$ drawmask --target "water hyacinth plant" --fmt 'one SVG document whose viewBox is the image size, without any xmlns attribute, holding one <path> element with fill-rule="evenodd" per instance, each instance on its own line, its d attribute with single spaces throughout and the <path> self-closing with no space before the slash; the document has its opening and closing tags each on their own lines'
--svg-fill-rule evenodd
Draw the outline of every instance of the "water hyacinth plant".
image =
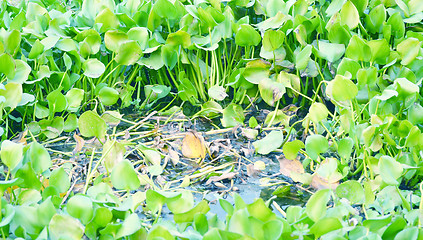
<svg viewBox="0 0 423 240">
<path fill-rule="evenodd" d="M 422 94 L 423 66 L 423 5 L 420 0 L 245 0 L 220 1 L 160 0 L 89 0 L 67 1 L 9 0 L 0 3 L 0 157 L 2 164 L 0 174 L 0 234 L 5 239 L 97 239 L 420 239 L 423 213 L 422 187 L 423 119 Z M 273 190 L 271 196 L 245 200 L 237 184 L 258 175 L 261 187 Z M 281 199 L 298 198 L 307 195 L 301 203 L 281 205 Z M 129 119 L 121 113 L 145 115 L 140 119 Z M 277 159 L 276 172 L 272 172 L 273 159 Z M 208 190 L 220 197 L 211 199 Z M 204 120 L 206 127 L 197 124 Z"/>
</svg>

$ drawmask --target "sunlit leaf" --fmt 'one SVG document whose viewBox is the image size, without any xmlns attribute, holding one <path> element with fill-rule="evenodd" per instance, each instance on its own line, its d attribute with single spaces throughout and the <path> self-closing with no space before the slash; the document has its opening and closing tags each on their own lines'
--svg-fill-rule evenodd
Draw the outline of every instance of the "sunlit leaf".
<svg viewBox="0 0 423 240">
<path fill-rule="evenodd" d="M 133 190 L 137 189 L 140 185 L 140 181 L 132 165 L 129 161 L 125 159 L 117 164 L 113 169 L 112 171 L 111 178 L 112 183 L 115 188 L 125 190 Z"/>
<path fill-rule="evenodd" d="M 101 139 L 105 136 L 107 128 L 107 126 L 105 122 L 96 112 L 90 111 L 85 111 L 80 117 L 78 121 L 78 126 L 81 133 L 84 137 L 94 137 L 94 136 Z"/>
<path fill-rule="evenodd" d="M 204 158 L 206 154 L 206 143 L 203 137 L 199 133 L 192 131 L 188 131 L 190 132 L 187 132 L 182 142 L 182 153 L 185 157 L 190 158 Z"/>
<path fill-rule="evenodd" d="M 253 145 L 257 153 L 262 154 L 267 154 L 277 149 L 282 145 L 284 137 L 282 131 L 279 131 L 276 130 L 272 131 L 266 136 L 260 140 L 253 142 Z"/>
</svg>

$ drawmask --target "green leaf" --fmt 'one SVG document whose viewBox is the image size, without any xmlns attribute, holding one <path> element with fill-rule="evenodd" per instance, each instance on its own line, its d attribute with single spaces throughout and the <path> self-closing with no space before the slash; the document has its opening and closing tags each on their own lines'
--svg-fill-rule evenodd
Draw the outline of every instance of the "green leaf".
<svg viewBox="0 0 423 240">
<path fill-rule="evenodd" d="M 0 87 L 0 98 L 1 96 L 5 98 L 4 107 L 9 107 L 12 109 L 16 108 L 17 105 L 21 102 L 23 93 L 22 85 L 17 83 L 10 82 L 5 85 L 3 90 Z"/>
<path fill-rule="evenodd" d="M 302 70 L 306 68 L 310 59 L 310 58 L 312 51 L 312 46 L 310 45 L 308 45 L 305 47 L 296 55 L 295 60 L 296 67 L 298 70 Z"/>
<path fill-rule="evenodd" d="M 419 236 L 419 228 L 417 227 L 412 227 L 404 229 L 397 234 L 394 239 L 395 240 L 417 240 Z"/>
<path fill-rule="evenodd" d="M 148 44 L 149 36 L 149 32 L 147 28 L 143 27 L 134 27 L 130 29 L 129 30 L 127 33 L 129 40 L 134 40 L 138 43 L 142 50 L 146 49 L 146 48 Z"/>
<path fill-rule="evenodd" d="M 378 40 L 373 40 L 368 42 L 367 45 L 370 47 L 371 51 L 371 61 L 376 63 L 379 64 L 386 64 L 388 59 L 390 55 L 390 48 L 388 42 L 384 39 L 380 39 Z"/>
<path fill-rule="evenodd" d="M 420 89 L 418 85 L 412 82 L 405 78 L 396 78 L 394 82 L 395 86 L 395 90 L 398 92 L 398 96 L 405 98 L 413 95 L 419 92 L 419 88 Z"/>
<path fill-rule="evenodd" d="M 272 212 L 272 210 L 267 207 L 263 199 L 259 198 L 247 206 L 247 209 L 250 215 L 264 222 L 277 219 L 276 218 L 276 214 Z"/>
<path fill-rule="evenodd" d="M 334 80 L 330 81 L 327 87 L 326 92 L 333 100 L 338 101 L 345 101 L 353 99 L 358 93 L 358 89 L 356 85 L 349 79 L 345 77 L 340 75 L 336 75 Z"/>
<path fill-rule="evenodd" d="M 21 34 L 20 31 L 16 30 L 12 30 L 6 37 L 4 42 L 5 48 L 6 53 L 8 53 L 13 56 L 14 55 L 16 54 L 20 47 L 21 38 Z"/>
<path fill-rule="evenodd" d="M 78 46 L 74 40 L 69 38 L 65 38 L 58 41 L 55 46 L 59 49 L 66 52 L 76 51 L 78 50 Z"/>
<path fill-rule="evenodd" d="M 351 37 L 351 34 L 348 28 L 348 26 L 340 24 L 340 21 L 336 21 L 332 26 L 329 25 L 330 27 L 328 31 L 329 31 L 329 33 L 328 40 L 333 43 L 343 44 L 347 45 L 348 44 Z"/>
<path fill-rule="evenodd" d="M 351 0 L 351 1 L 355 6 L 360 15 L 364 13 L 364 12 L 367 8 L 369 1 L 370 0 Z"/>
<path fill-rule="evenodd" d="M 260 59 L 256 60 L 254 60 L 247 63 L 245 70 L 242 72 L 242 76 L 249 82 L 253 83 L 254 84 L 259 84 L 259 83 L 262 79 L 267 78 L 269 77 L 269 73 L 270 63 L 267 62 Z"/>
<path fill-rule="evenodd" d="M 358 62 L 348 58 L 343 58 L 338 66 L 337 70 L 337 74 L 345 76 L 349 76 L 347 74 L 347 72 L 351 74 L 351 79 L 355 79 L 357 75 L 358 70 L 362 67 L 360 65 Z"/>
<path fill-rule="evenodd" d="M 246 24 L 241 24 L 235 36 L 235 43 L 240 46 L 242 47 L 251 46 L 256 46 L 260 43 L 261 39 L 261 37 L 259 33 L 250 25 Z"/>
<path fill-rule="evenodd" d="M 66 209 L 70 216 L 71 216 L 78 219 L 85 225 L 93 218 L 93 204 L 90 198 L 86 196 L 82 195 L 75 195 L 68 200 L 66 207 Z"/>
<path fill-rule="evenodd" d="M 160 18 L 169 19 L 175 19 L 177 16 L 177 10 L 175 6 L 170 1 L 166 0 L 158 0 L 154 5 L 153 10 Z"/>
<path fill-rule="evenodd" d="M 16 67 L 14 59 L 8 54 L 6 53 L 4 53 L 0 55 L 0 73 L 1 73 L 5 74 L 7 78 L 11 79 L 14 77 L 15 73 L 15 67 Z"/>
<path fill-rule="evenodd" d="M 194 206 L 194 199 L 193 194 L 189 191 L 185 190 L 187 191 L 182 191 L 181 197 L 177 198 L 172 198 L 167 200 L 167 206 L 172 213 L 175 214 L 183 213 L 187 212 L 193 208 Z"/>
<path fill-rule="evenodd" d="M 341 184 L 336 188 L 336 192 L 337 196 L 341 198 L 345 198 L 349 200 L 351 204 L 359 204 L 363 203 L 365 199 L 365 195 L 364 190 L 360 183 L 354 180 L 349 180 Z"/>
<path fill-rule="evenodd" d="M 178 54 L 174 46 L 169 44 L 168 44 L 161 46 L 161 51 L 162 59 L 164 63 L 170 70 L 174 68 L 178 60 Z"/>
<path fill-rule="evenodd" d="M 108 8 L 104 8 L 96 17 L 95 19 L 95 23 L 101 24 L 100 32 L 105 32 L 111 29 L 115 29 L 118 28 L 120 23 L 119 20 L 113 12 Z"/>
<path fill-rule="evenodd" d="M 140 185 L 140 181 L 132 165 L 128 160 L 124 159 L 124 160 L 118 163 L 113 169 L 111 175 L 111 180 L 114 187 L 118 189 L 127 190 L 136 190 Z"/>
<path fill-rule="evenodd" d="M 260 140 L 254 142 L 253 145 L 254 147 L 256 152 L 263 155 L 268 154 L 273 151 L 277 149 L 282 145 L 284 137 L 282 131 L 274 130 L 273 130 L 266 136 Z"/>
<path fill-rule="evenodd" d="M 62 214 L 57 214 L 52 217 L 52 218 L 49 224 L 49 236 L 52 240 L 67 239 L 82 239 L 84 232 L 84 227 L 77 219 L 73 218 L 70 216 Z"/>
<path fill-rule="evenodd" d="M 101 88 L 98 94 L 98 96 L 100 100 L 104 105 L 109 106 L 114 104 L 118 101 L 119 97 L 119 92 L 113 88 L 109 87 L 106 86 L 106 87 Z"/>
<path fill-rule="evenodd" d="M 367 84 L 372 85 L 376 83 L 377 77 L 377 70 L 375 67 L 371 67 L 366 69 L 361 69 L 358 71 L 357 72 L 357 79 L 358 85 L 359 85 L 363 86 Z"/>
<path fill-rule="evenodd" d="M 314 160 L 317 160 L 319 156 L 319 154 L 326 152 L 328 150 L 329 146 L 328 142 L 326 138 L 320 135 L 312 135 L 307 137 L 305 144 L 306 151 L 310 158 Z"/>
<path fill-rule="evenodd" d="M 69 177 L 68 175 L 63 168 L 64 167 L 59 167 L 61 168 L 56 168 L 51 174 L 49 180 L 49 185 L 54 187 L 60 192 L 58 193 L 63 193 L 67 191 L 69 189 L 70 185 Z"/>
<path fill-rule="evenodd" d="M 110 223 L 113 217 L 111 210 L 105 207 L 98 207 L 100 208 L 96 208 L 94 213 L 94 217 L 92 221 L 101 227 L 105 227 L 108 223 Z"/>
<path fill-rule="evenodd" d="M 314 234 L 315 238 L 317 239 L 321 237 L 323 235 L 330 232 L 334 231 L 343 227 L 339 219 L 334 217 L 327 217 L 329 218 L 324 218 L 317 221 L 310 229 L 310 233 Z"/>
<path fill-rule="evenodd" d="M 41 40 L 37 39 L 32 46 L 32 47 L 28 55 L 28 58 L 31 59 L 35 59 L 42 54 L 44 50 L 44 45 L 39 41 Z"/>
<path fill-rule="evenodd" d="M 418 55 L 420 50 L 420 42 L 418 39 L 414 38 L 408 38 L 400 42 L 397 47 L 397 50 L 401 57 L 401 64 L 403 65 L 407 65 L 411 63 Z"/>
<path fill-rule="evenodd" d="M 385 22 L 386 16 L 386 10 L 383 4 L 379 4 L 379 5 L 373 8 L 367 16 L 366 14 L 366 27 L 369 31 L 373 33 L 377 33 L 381 31 L 382 29 L 383 23 Z"/>
<path fill-rule="evenodd" d="M 66 132 L 70 132 L 74 131 L 78 127 L 77 124 L 77 116 L 73 113 L 68 115 L 65 122 L 64 123 L 64 129 L 62 129 Z"/>
<path fill-rule="evenodd" d="M 176 46 L 180 45 L 184 48 L 188 48 L 191 44 L 191 36 L 186 32 L 182 30 L 179 30 L 178 32 L 172 33 L 169 34 L 166 40 L 166 44 L 170 44 Z"/>
<path fill-rule="evenodd" d="M 331 1 L 330 5 L 328 7 L 325 12 L 327 17 L 330 17 L 339 11 L 340 11 L 344 4 L 347 0 L 333 0 L 335 1 Z"/>
<path fill-rule="evenodd" d="M 382 179 L 386 184 L 393 185 L 397 185 L 400 183 L 396 180 L 401 177 L 403 170 L 403 169 L 402 165 L 393 158 L 388 156 L 381 156 L 379 160 L 378 166 L 379 168 Z"/>
<path fill-rule="evenodd" d="M 412 123 L 416 125 L 416 124 L 420 124 L 423 123 L 423 108 L 420 104 L 416 103 L 415 102 L 408 110 L 408 120 Z"/>
<path fill-rule="evenodd" d="M 174 240 L 175 238 L 168 230 L 168 228 L 160 225 L 161 224 L 155 224 L 151 229 L 149 232 L 147 239 L 148 240 L 154 240 L 158 239 L 165 240 Z"/>
<path fill-rule="evenodd" d="M 283 110 L 278 109 L 276 112 L 276 110 L 269 113 L 266 117 L 264 123 L 265 125 L 270 126 L 270 124 L 275 125 L 279 124 L 280 123 L 285 126 L 287 127 L 289 126 L 290 116 L 286 115 Z M 272 119 L 274 121 L 271 123 Z"/>
<path fill-rule="evenodd" d="M 89 59 L 85 60 L 82 66 L 83 72 L 84 75 L 91 78 L 98 78 L 104 73 L 105 69 L 105 68 L 104 64 L 97 59 Z"/>
<path fill-rule="evenodd" d="M 171 88 L 167 86 L 163 85 L 159 85 L 158 84 L 154 85 L 145 85 L 144 88 L 146 98 L 150 101 L 156 101 L 165 97 L 170 93 Z"/>
<path fill-rule="evenodd" d="M 121 238 L 125 236 L 128 236 L 135 233 L 136 232 L 140 229 L 141 229 L 141 223 L 139 218 L 137 214 L 135 213 L 133 213 L 126 217 L 122 224 L 121 228 L 118 231 L 116 235 L 117 240 L 118 239 Z"/>
<path fill-rule="evenodd" d="M 319 221 L 326 213 L 327 203 L 329 202 L 330 196 L 330 189 L 322 189 L 324 190 L 319 190 L 313 194 L 307 202 L 305 211 L 308 217 L 315 222 Z"/>
<path fill-rule="evenodd" d="M 117 52 L 118 49 L 122 43 L 128 40 L 128 36 L 126 33 L 116 30 L 110 30 L 106 32 L 104 36 L 104 41 L 106 48 L 113 52 Z"/>
<path fill-rule="evenodd" d="M 115 58 L 116 62 L 122 65 L 132 65 L 139 60 L 142 54 L 142 50 L 138 43 L 135 41 L 126 41 L 120 45 L 117 51 L 117 54 Z"/>
<path fill-rule="evenodd" d="M 52 119 L 53 120 L 44 119 L 39 122 L 42 132 L 46 137 L 50 139 L 58 137 L 62 132 L 64 127 L 64 119 L 61 117 L 57 116 Z"/>
<path fill-rule="evenodd" d="M 21 161 L 23 156 L 23 145 L 20 143 L 16 143 L 8 140 L 4 140 L 1 144 L 1 148 L 0 155 L 2 161 L 9 169 L 9 171 L 13 170 Z"/>
<path fill-rule="evenodd" d="M 342 139 L 338 142 L 338 154 L 343 158 L 349 160 L 350 157 L 353 149 L 354 143 L 354 142 L 351 138 L 347 137 Z"/>
<path fill-rule="evenodd" d="M 67 101 L 65 97 L 61 92 L 61 89 L 56 89 L 48 94 L 46 98 L 48 102 L 49 108 L 50 116 L 54 116 L 52 115 L 57 112 L 61 112 L 65 110 L 67 106 Z"/>
<path fill-rule="evenodd" d="M 323 120 L 327 118 L 329 112 L 325 105 L 321 103 L 317 102 L 316 102 L 312 104 L 309 109 L 309 113 L 308 115 L 311 120 L 316 124 Z"/>
<path fill-rule="evenodd" d="M 175 223 L 189 223 L 193 221 L 196 214 L 202 214 L 200 213 L 206 214 L 210 209 L 209 205 L 208 205 L 207 201 L 203 200 L 202 200 L 194 207 L 188 211 L 183 213 L 174 214 L 174 219 Z"/>
<path fill-rule="evenodd" d="M 84 91 L 83 89 L 73 88 L 67 92 L 65 96 L 67 103 L 67 110 L 70 112 L 76 112 L 79 108 L 84 97 Z"/>
<path fill-rule="evenodd" d="M 343 6 L 340 12 L 341 22 L 341 24 L 345 24 L 350 28 L 348 29 L 353 29 L 357 27 L 360 22 L 360 17 L 358 11 L 355 6 L 351 1 L 347 1 Z"/>
<path fill-rule="evenodd" d="M 276 102 L 280 100 L 285 92 L 286 92 L 285 87 L 283 84 L 272 80 L 268 78 L 264 78 L 259 82 L 259 86 L 260 94 L 263 99 L 268 105 L 273 106 Z"/>
<path fill-rule="evenodd" d="M 286 159 L 292 160 L 296 159 L 297 156 L 300 149 L 303 149 L 305 146 L 303 142 L 299 140 L 295 140 L 293 141 L 284 143 L 283 149 L 282 149 Z"/>
<path fill-rule="evenodd" d="M 332 43 L 331 43 L 324 41 L 317 41 L 318 48 L 316 50 L 317 56 L 326 60 L 330 62 L 334 62 L 341 58 L 342 56 L 345 52 L 345 48 L 344 44 Z"/>
<path fill-rule="evenodd" d="M 245 118 L 242 107 L 241 106 L 234 103 L 230 103 L 223 111 L 223 116 L 221 120 L 223 127 L 227 128 L 232 127 L 243 124 Z"/>
<path fill-rule="evenodd" d="M 243 208 L 245 209 L 236 210 L 230 219 L 228 224 L 227 229 L 231 232 L 237 233 L 243 235 L 252 235 L 253 230 L 250 222 L 249 215 L 247 209 Z"/>
<path fill-rule="evenodd" d="M 371 50 L 370 48 L 365 41 L 356 35 L 354 35 L 350 40 L 350 41 L 346 49 L 345 56 L 356 61 L 363 61 L 367 62 L 370 61 L 372 55 L 371 54 Z"/>
<path fill-rule="evenodd" d="M 32 166 L 36 174 L 40 174 L 49 169 L 52 165 L 50 155 L 46 149 L 40 144 L 38 142 L 35 142 L 31 143 L 27 153 L 26 153 L 32 163 Z"/>
<path fill-rule="evenodd" d="M 284 44 L 285 35 L 282 31 L 278 30 L 270 30 L 272 29 L 265 31 L 263 38 L 263 48 L 267 51 L 274 51 L 282 46 L 283 42 Z"/>
<path fill-rule="evenodd" d="M 224 87 L 215 85 L 217 86 L 213 86 L 208 89 L 208 95 L 212 98 L 218 101 L 222 101 L 223 100 L 228 96 Z"/>
<path fill-rule="evenodd" d="M 401 14 L 400 12 L 396 12 L 390 16 L 387 22 L 387 24 L 391 26 L 391 29 L 393 34 L 396 39 L 400 39 L 400 38 L 404 37 L 405 31 L 405 25 L 401 16 Z"/>
<path fill-rule="evenodd" d="M 104 138 L 105 134 L 106 134 L 107 126 L 105 122 L 96 112 L 90 111 L 85 111 L 80 117 L 78 121 L 78 126 L 81 133 L 84 137 L 94 137 L 94 136 L 100 139 Z"/>
</svg>

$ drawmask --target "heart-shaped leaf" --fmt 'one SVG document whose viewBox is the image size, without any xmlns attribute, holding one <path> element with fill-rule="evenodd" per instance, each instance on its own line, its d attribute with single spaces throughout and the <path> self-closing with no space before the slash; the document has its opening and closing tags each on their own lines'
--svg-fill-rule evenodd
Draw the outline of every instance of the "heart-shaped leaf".
<svg viewBox="0 0 423 240">
<path fill-rule="evenodd" d="M 90 198 L 86 196 L 82 195 L 75 195 L 68 200 L 66 207 L 66 209 L 70 216 L 71 216 L 80 220 L 85 225 L 92 219 L 93 215 L 93 204 Z"/>
<path fill-rule="evenodd" d="M 328 150 L 329 146 L 327 139 L 325 137 L 315 134 L 317 135 L 312 135 L 307 137 L 305 144 L 306 151 L 310 158 L 314 160 L 317 160 L 319 156 L 319 154 L 326 152 Z"/>
<path fill-rule="evenodd" d="M 275 103 L 280 100 L 285 92 L 286 92 L 285 87 L 283 84 L 272 80 L 268 78 L 264 78 L 259 82 L 259 86 L 260 94 L 264 101 L 271 106 L 274 106 Z"/>
<path fill-rule="evenodd" d="M 128 160 L 124 159 L 124 160 L 120 162 L 114 167 L 112 171 L 111 178 L 112 183 L 115 188 L 129 191 L 130 190 L 136 190 L 140 185 L 140 181 L 132 165 Z"/>
<path fill-rule="evenodd" d="M 105 122 L 96 112 L 90 111 L 85 111 L 80 117 L 78 121 L 78 126 L 81 133 L 84 137 L 94 137 L 94 136 L 100 139 L 104 138 L 105 134 L 106 134 L 107 126 Z"/>
<path fill-rule="evenodd" d="M 16 143 L 8 140 L 4 140 L 1 144 L 1 148 L 0 155 L 2 161 L 9 169 L 9 171 L 13 170 L 21 161 L 23 156 L 23 145 L 20 143 Z"/>
<path fill-rule="evenodd" d="M 232 127 L 236 126 L 240 124 L 241 126 L 243 123 L 245 118 L 242 107 L 241 106 L 234 103 L 230 103 L 223 111 L 223 116 L 221 120 L 223 126 L 226 127 Z"/>
</svg>

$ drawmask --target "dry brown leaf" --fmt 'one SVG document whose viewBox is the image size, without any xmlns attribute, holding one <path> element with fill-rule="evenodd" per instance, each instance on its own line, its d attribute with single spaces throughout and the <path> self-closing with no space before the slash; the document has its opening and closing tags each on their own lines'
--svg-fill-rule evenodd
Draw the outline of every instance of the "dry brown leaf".
<svg viewBox="0 0 423 240">
<path fill-rule="evenodd" d="M 298 159 L 291 160 L 284 158 L 278 158 L 278 160 L 280 164 L 280 172 L 284 175 L 288 177 L 292 178 L 293 173 L 300 174 L 301 174 L 305 172 L 302 164 Z"/>
<path fill-rule="evenodd" d="M 123 138 L 124 140 L 128 140 L 130 138 L 130 134 L 128 130 L 125 130 L 125 134 Z"/>
<path fill-rule="evenodd" d="M 228 172 L 230 173 L 225 173 L 220 176 L 214 176 L 210 177 L 206 183 L 206 185 L 211 184 L 209 183 L 220 181 L 226 179 L 231 179 L 235 177 L 238 173 L 239 172 Z"/>
<path fill-rule="evenodd" d="M 26 130 L 20 133 L 19 134 L 16 140 L 15 138 L 13 141 L 19 143 L 23 143 L 21 144 L 27 145 L 27 141 L 25 140 L 27 140 L 26 135 L 27 137 L 28 130 Z"/>
<path fill-rule="evenodd" d="M 168 151 L 169 152 L 169 156 L 173 164 L 173 165 L 177 165 L 178 164 L 180 159 L 179 158 L 179 154 L 175 151 L 173 149 L 169 148 Z"/>
<path fill-rule="evenodd" d="M 261 172 L 255 168 L 253 164 L 248 164 L 247 167 L 247 175 L 251 177 L 255 177 L 259 175 L 258 174 Z"/>
<path fill-rule="evenodd" d="M 253 155 L 255 151 L 255 149 L 251 148 L 245 148 L 241 147 L 240 152 L 241 150 L 241 154 L 242 152 L 246 158 L 247 156 L 247 158 L 253 156 Z"/>
<path fill-rule="evenodd" d="M 185 157 L 190 158 L 205 158 L 206 152 L 206 144 L 204 138 L 198 133 L 194 131 L 191 131 L 187 132 L 182 142 L 182 153 Z"/>
<path fill-rule="evenodd" d="M 85 144 L 85 140 L 83 138 L 76 134 L 74 134 L 73 137 L 76 142 L 76 145 L 73 151 L 73 154 L 75 154 L 81 151 L 83 147 Z"/>
<path fill-rule="evenodd" d="M 223 188 L 228 188 L 223 184 L 218 182 L 214 182 L 214 184 L 216 187 Z"/>
<path fill-rule="evenodd" d="M 328 181 L 328 179 L 323 177 L 316 173 L 314 175 L 313 173 L 312 180 L 310 186 L 318 190 L 323 189 L 332 189 L 334 190 L 339 185 L 339 181 L 333 182 Z"/>
</svg>

